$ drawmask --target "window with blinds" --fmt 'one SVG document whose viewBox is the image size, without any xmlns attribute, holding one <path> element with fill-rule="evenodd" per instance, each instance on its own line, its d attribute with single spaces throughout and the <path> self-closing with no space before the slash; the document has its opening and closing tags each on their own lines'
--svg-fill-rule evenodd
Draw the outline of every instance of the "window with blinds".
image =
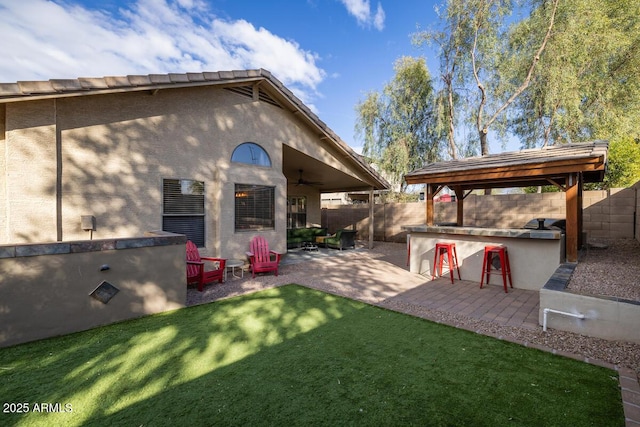
<svg viewBox="0 0 640 427">
<path fill-rule="evenodd" d="M 185 235 L 199 247 L 205 247 L 205 201 L 204 182 L 185 179 L 163 179 L 163 221 L 162 230 Z"/>
<path fill-rule="evenodd" d="M 235 231 L 244 231 L 270 230 L 275 228 L 275 187 L 258 185 L 235 184 Z"/>
</svg>

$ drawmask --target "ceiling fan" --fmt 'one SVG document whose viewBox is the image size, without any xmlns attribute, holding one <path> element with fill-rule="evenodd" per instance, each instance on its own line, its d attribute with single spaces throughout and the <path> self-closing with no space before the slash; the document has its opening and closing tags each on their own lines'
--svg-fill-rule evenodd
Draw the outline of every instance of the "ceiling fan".
<svg viewBox="0 0 640 427">
<path fill-rule="evenodd" d="M 299 178 L 296 184 L 294 185 L 298 186 L 305 185 L 311 186 L 322 185 L 322 182 L 307 181 L 303 179 L 303 171 L 304 170 L 300 169 L 298 170 L 299 174 Z"/>
</svg>

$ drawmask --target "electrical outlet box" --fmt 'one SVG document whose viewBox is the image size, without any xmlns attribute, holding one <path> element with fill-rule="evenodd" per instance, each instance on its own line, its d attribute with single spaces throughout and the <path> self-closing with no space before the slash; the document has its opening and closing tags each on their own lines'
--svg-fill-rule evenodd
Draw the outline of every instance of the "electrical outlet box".
<svg viewBox="0 0 640 427">
<path fill-rule="evenodd" d="M 96 220 L 95 216 L 89 215 L 84 215 L 82 216 L 81 217 L 81 226 L 84 231 L 95 231 L 96 229 Z"/>
</svg>

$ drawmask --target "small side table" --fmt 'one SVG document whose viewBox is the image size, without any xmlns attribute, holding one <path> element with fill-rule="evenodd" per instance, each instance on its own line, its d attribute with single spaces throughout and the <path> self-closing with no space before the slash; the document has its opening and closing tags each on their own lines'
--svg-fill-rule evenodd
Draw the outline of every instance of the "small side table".
<svg viewBox="0 0 640 427">
<path fill-rule="evenodd" d="M 318 247 L 315 243 L 311 242 L 304 242 L 303 245 L 302 249 L 305 251 L 318 251 Z"/>
<path fill-rule="evenodd" d="M 226 261 L 225 276 L 225 282 L 227 278 L 227 269 L 231 269 L 231 271 L 232 277 L 237 278 L 243 278 L 244 276 L 244 261 L 242 260 L 235 259 L 231 259 Z M 236 268 L 239 268 L 241 273 L 242 274 L 238 275 L 235 272 Z"/>
</svg>

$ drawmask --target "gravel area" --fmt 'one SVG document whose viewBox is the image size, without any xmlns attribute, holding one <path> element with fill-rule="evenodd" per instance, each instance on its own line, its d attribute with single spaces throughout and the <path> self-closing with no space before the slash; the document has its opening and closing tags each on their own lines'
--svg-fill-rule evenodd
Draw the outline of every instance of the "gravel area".
<svg viewBox="0 0 640 427">
<path fill-rule="evenodd" d="M 278 278 L 272 274 L 257 276 L 254 280 L 246 271 L 243 279 L 230 279 L 222 285 L 208 285 L 202 293 L 190 288 L 187 293 L 187 305 L 200 304 L 286 284 L 294 283 L 399 311 L 431 320 L 548 351 L 594 362 L 598 361 L 624 368 L 631 368 L 640 377 L 640 344 L 592 338 L 572 333 L 555 330 L 551 333 L 542 333 L 542 327 L 532 329 L 498 325 L 492 322 L 474 319 L 454 313 L 434 310 L 393 300 L 393 296 L 417 286 L 428 280 L 422 276 L 408 272 L 406 265 L 406 248 L 404 244 L 376 242 L 374 250 L 366 250 L 361 246 L 355 250 L 335 251 L 332 257 L 318 256 L 296 263 L 294 256 L 284 258 Z M 608 242 L 607 249 L 592 249 L 582 255 L 570 284 L 572 291 L 581 292 L 595 292 L 601 295 L 606 294 L 640 301 L 637 284 L 632 280 L 640 276 L 640 244 L 635 241 Z"/>
<path fill-rule="evenodd" d="M 640 301 L 640 242 L 633 239 L 623 239 L 612 241 L 594 241 L 590 242 L 589 248 L 581 253 L 578 264 L 568 285 L 568 289 L 584 295 L 616 297 L 633 301 Z"/>
</svg>

